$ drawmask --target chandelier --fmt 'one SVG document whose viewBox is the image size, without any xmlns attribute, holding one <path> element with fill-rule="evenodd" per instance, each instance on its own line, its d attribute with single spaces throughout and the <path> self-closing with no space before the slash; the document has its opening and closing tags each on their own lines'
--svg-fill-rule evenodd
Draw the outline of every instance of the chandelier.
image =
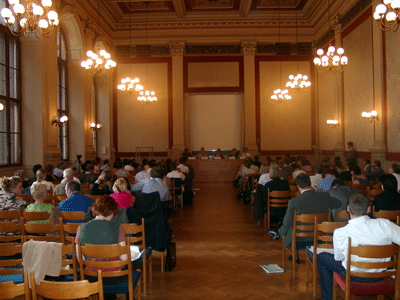
<svg viewBox="0 0 400 300">
<path fill-rule="evenodd" d="M 7 0 L 12 9 L 4 7 L 1 11 L 1 15 L 4 19 L 8 27 L 13 35 L 18 36 L 23 34 L 26 39 L 31 35 L 35 34 L 36 38 L 41 38 L 43 36 L 47 37 L 52 35 L 55 27 L 59 24 L 58 13 L 54 10 L 50 10 L 52 4 L 52 0 L 42 0 L 41 4 L 36 4 L 34 0 L 27 0 L 25 5 L 21 4 L 19 0 Z M 14 30 L 12 29 L 16 26 L 19 30 Z"/>
<path fill-rule="evenodd" d="M 96 52 L 89 50 L 86 54 L 88 58 L 81 62 L 81 66 L 87 70 L 91 70 L 93 75 L 93 76 L 98 75 L 106 75 L 110 69 L 116 67 L 116 62 L 111 59 L 111 55 L 105 50 L 99 46 L 103 43 L 99 41 L 97 43 L 97 48 Z M 98 0 L 98 21 L 97 19 L 98 29 L 97 34 L 100 35 L 100 0 Z"/>
<path fill-rule="evenodd" d="M 348 64 L 348 58 L 344 55 L 344 50 L 341 46 L 337 49 L 329 43 L 328 49 L 325 55 L 324 49 L 317 49 L 317 57 L 314 58 L 314 64 L 318 67 L 318 71 L 326 73 L 331 72 L 343 72 L 343 67 Z M 328 0 L 328 10 L 329 14 L 328 17 L 329 27 L 328 36 L 331 32 L 330 23 L 330 5 Z"/>
<path fill-rule="evenodd" d="M 287 87 L 294 89 L 295 92 L 300 91 L 307 87 L 311 86 L 311 82 L 308 80 L 308 76 L 307 75 L 303 75 L 299 73 L 299 61 L 298 59 L 299 51 L 297 50 L 297 74 L 296 76 L 292 75 L 289 75 L 289 80 L 286 84 L 286 88 Z M 298 29 L 297 10 L 296 12 L 296 40 L 297 48 L 298 50 Z"/>
<path fill-rule="evenodd" d="M 142 89 L 139 93 L 139 95 L 137 98 L 138 101 L 144 101 L 144 102 L 148 101 L 153 102 L 153 101 L 157 101 L 157 96 L 156 98 L 155 93 L 156 92 L 147 90 L 143 91 L 143 86 Z M 148 38 L 147 33 L 147 11 L 149 2 L 144 2 L 146 6 L 146 46 L 149 45 L 147 43 Z M 146 64 L 146 85 L 148 82 L 148 64 Z M 150 46 L 149 48 L 145 47 L 147 48 L 147 51 L 150 51 Z"/>
<path fill-rule="evenodd" d="M 271 99 L 277 101 L 281 102 L 284 100 L 291 100 L 292 98 L 289 94 L 288 90 L 287 89 L 283 89 L 283 90 L 279 88 L 275 90 L 274 89 L 274 93 L 271 97 Z M 277 54 L 279 50 L 278 50 L 281 45 L 280 42 L 281 42 L 280 29 L 280 9 L 279 5 L 280 1 L 278 1 L 278 14 L 279 38 L 279 43 L 280 44 L 276 45 L 276 52 Z M 282 82 L 281 75 L 282 71 L 281 69 L 282 63 L 280 59 L 279 63 L 280 85 Z"/>
<path fill-rule="evenodd" d="M 399 21 L 400 1 L 398 0 L 384 0 L 382 4 L 377 5 L 373 16 L 375 20 L 379 22 L 379 26 L 381 30 L 386 31 L 393 30 L 391 31 L 396 31 L 399 25 L 400 19 Z"/>
</svg>

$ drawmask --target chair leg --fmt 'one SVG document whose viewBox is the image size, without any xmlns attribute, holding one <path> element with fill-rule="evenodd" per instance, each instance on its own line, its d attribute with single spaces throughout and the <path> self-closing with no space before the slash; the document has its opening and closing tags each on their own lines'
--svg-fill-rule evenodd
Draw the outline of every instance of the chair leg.
<svg viewBox="0 0 400 300">
<path fill-rule="evenodd" d="M 296 259 L 296 255 L 295 246 L 294 248 L 292 244 L 292 268 L 293 278 L 294 280 L 296 276 L 295 275 Z"/>
<path fill-rule="evenodd" d="M 337 299 L 337 284 L 334 278 L 333 280 L 333 291 L 332 295 L 333 295 L 332 299 L 335 300 Z"/>
<path fill-rule="evenodd" d="M 138 296 L 138 300 L 141 300 L 142 298 L 141 284 L 140 280 L 141 282 L 141 278 L 139 278 L 138 285 L 138 290 L 137 294 Z"/>
<path fill-rule="evenodd" d="M 264 213 L 264 229 L 267 230 L 267 215 L 268 214 Z"/>
<path fill-rule="evenodd" d="M 152 283 L 152 255 L 150 255 L 149 262 L 149 282 Z"/>
<path fill-rule="evenodd" d="M 309 272 L 308 268 L 309 262 L 308 261 L 308 257 L 306 257 L 306 284 L 310 283 L 309 282 Z"/>
<path fill-rule="evenodd" d="M 144 260 L 142 263 L 143 275 L 142 279 L 143 281 L 143 295 L 146 296 L 147 286 L 147 258 L 145 262 Z M 146 251 L 145 249 L 144 251 Z"/>
<path fill-rule="evenodd" d="M 313 271 L 312 269 L 313 273 L 313 295 L 316 296 L 316 289 L 317 279 L 317 275 L 318 269 L 316 261 L 315 264 L 313 262 Z"/>
<path fill-rule="evenodd" d="M 164 273 L 164 252 L 165 251 L 161 252 L 161 272 Z"/>
</svg>

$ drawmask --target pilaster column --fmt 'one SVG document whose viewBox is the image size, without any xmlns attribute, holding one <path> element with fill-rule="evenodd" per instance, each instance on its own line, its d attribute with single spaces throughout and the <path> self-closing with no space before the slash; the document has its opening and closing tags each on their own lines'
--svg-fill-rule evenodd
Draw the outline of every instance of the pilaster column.
<svg viewBox="0 0 400 300">
<path fill-rule="evenodd" d="M 58 47 L 54 34 L 52 37 L 39 40 L 34 37 L 21 39 L 21 54 L 22 76 L 23 85 L 22 86 L 22 121 L 24 133 L 23 136 L 23 153 L 24 165 L 26 169 L 30 170 L 32 165 L 39 163 L 43 165 L 50 163 L 55 165 L 60 159 L 61 153 L 58 147 L 58 132 L 57 127 L 51 125 L 51 121 L 54 116 L 58 118 L 57 99 L 57 53 Z"/>
<path fill-rule="evenodd" d="M 179 158 L 185 147 L 185 137 L 184 114 L 184 104 L 183 81 L 183 59 L 185 47 L 185 43 L 181 42 L 177 43 L 169 43 L 170 53 L 172 57 L 172 80 L 173 84 L 172 88 L 173 98 L 173 143 L 172 149 L 169 149 L 170 157 L 175 158 Z"/>
<path fill-rule="evenodd" d="M 374 23 L 372 27 L 373 51 L 373 73 L 374 95 L 373 101 L 374 105 L 370 110 L 376 110 L 378 114 L 378 118 L 373 121 L 374 131 L 374 141 L 370 149 L 372 159 L 378 159 L 383 162 L 386 158 L 386 146 L 384 122 L 383 117 L 385 113 L 384 109 L 386 109 L 385 89 L 383 80 L 384 76 L 383 61 L 384 57 L 383 48 L 383 36 L 385 33 Z M 376 0 L 375 0 L 372 5 L 374 7 L 381 2 Z"/>
<path fill-rule="evenodd" d="M 257 42 L 243 42 L 241 43 L 244 62 L 244 91 L 242 101 L 242 107 L 244 110 L 242 113 L 242 142 L 252 155 L 257 155 L 259 151 L 257 143 L 260 143 L 256 139 L 256 122 L 255 89 L 255 57 L 257 46 Z"/>
</svg>

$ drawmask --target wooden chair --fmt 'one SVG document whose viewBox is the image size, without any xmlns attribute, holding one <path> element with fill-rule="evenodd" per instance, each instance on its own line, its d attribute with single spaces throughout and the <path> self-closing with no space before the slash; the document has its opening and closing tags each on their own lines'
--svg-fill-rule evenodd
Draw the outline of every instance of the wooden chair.
<svg viewBox="0 0 400 300">
<path fill-rule="evenodd" d="M 183 208 L 183 195 L 182 190 L 183 185 L 181 179 L 179 178 L 171 178 L 171 181 L 170 194 L 172 198 L 172 207 L 174 211 L 175 211 L 178 205 L 176 200 L 180 198 L 181 202 L 181 208 Z"/>
<path fill-rule="evenodd" d="M 31 279 L 32 293 L 32 299 L 34 300 L 43 299 L 38 297 L 38 294 L 45 299 L 77 299 L 88 298 L 92 295 L 98 294 L 99 300 L 104 300 L 103 288 L 102 275 L 102 271 L 98 271 L 98 281 L 90 284 L 87 280 L 67 282 L 56 282 L 43 280 L 40 284 L 36 284 L 34 280 L 34 275 L 32 271 L 30 275 Z"/>
<path fill-rule="evenodd" d="M 48 221 L 49 218 L 51 214 L 47 212 L 25 212 L 25 210 L 22 214 L 23 217 L 25 221 L 29 222 L 42 221 Z"/>
<path fill-rule="evenodd" d="M 297 211 L 295 209 L 294 214 L 293 228 L 292 235 L 292 242 L 290 247 L 284 248 L 284 237 L 283 240 L 283 267 L 285 270 L 286 256 L 287 251 L 292 257 L 292 268 L 293 278 L 295 278 L 295 268 L 296 264 L 295 260 L 296 254 L 296 250 L 300 249 L 304 249 L 308 246 L 312 245 L 314 241 L 297 241 L 297 238 L 313 238 L 314 234 L 314 229 L 315 219 L 316 217 L 317 223 L 321 223 L 329 219 L 328 215 L 327 213 L 311 214 L 303 214 L 297 215 Z"/>
<path fill-rule="evenodd" d="M 81 212 L 61 212 L 61 219 L 60 217 L 59 222 L 61 241 L 66 245 L 70 243 L 74 244 L 75 236 L 78 228 L 84 221 L 85 213 L 80 211 Z"/>
<path fill-rule="evenodd" d="M 345 185 L 349 187 L 353 186 L 352 185 L 352 181 L 344 181 Z"/>
<path fill-rule="evenodd" d="M 364 195 L 365 196 L 367 196 L 367 187 L 370 185 L 366 184 L 353 184 L 352 187 L 358 190 L 358 192 Z"/>
<path fill-rule="evenodd" d="M 60 195 L 56 196 L 57 198 L 58 203 L 59 203 L 64 200 L 68 198 L 66 195 Z"/>
<path fill-rule="evenodd" d="M 13 221 L 19 221 L 19 220 L 21 216 L 21 212 L 16 210 L 0 210 L 0 220 Z"/>
<path fill-rule="evenodd" d="M 19 242 L 21 238 L 20 232 L 21 230 L 21 223 L 18 219 L 18 221 L 10 221 L 12 222 L 2 221 L 0 223 L 0 233 L 4 233 L 0 236 L 0 243 L 5 242 Z"/>
<path fill-rule="evenodd" d="M 313 244 L 312 259 L 307 255 L 306 266 L 306 283 L 310 282 L 309 281 L 309 270 L 308 266 L 310 266 L 312 270 L 313 276 L 313 295 L 316 296 L 317 271 L 318 269 L 317 264 L 317 260 L 318 248 L 329 249 L 333 249 L 333 231 L 346 225 L 347 225 L 347 221 L 345 222 L 323 222 L 320 224 L 317 223 L 317 219 L 315 217 L 314 226 L 314 240 Z"/>
<path fill-rule="evenodd" d="M 17 284 L 11 281 L 5 282 L 0 282 L 0 299 L 13 299 L 20 296 L 24 296 L 24 300 L 31 300 L 30 296 L 28 280 L 28 276 L 27 272 L 23 272 L 23 283 Z"/>
<path fill-rule="evenodd" d="M 152 249 L 145 246 L 145 225 L 144 218 L 142 218 L 142 223 L 139 225 L 134 223 L 128 224 L 121 224 L 125 232 L 126 236 L 127 243 L 129 246 L 134 245 L 139 246 L 140 250 L 144 250 L 141 257 L 138 260 L 134 261 L 135 264 L 141 266 L 143 271 L 143 294 L 146 295 L 147 287 L 147 268 L 149 271 L 149 281 L 152 282 Z"/>
<path fill-rule="evenodd" d="M 44 203 L 51 204 L 55 206 L 56 208 L 58 205 L 58 198 L 57 198 L 58 196 L 51 195 L 47 195 L 45 199 L 44 198 Z"/>
<path fill-rule="evenodd" d="M 367 187 L 367 198 L 369 199 L 370 203 L 371 206 L 376 195 L 378 195 L 384 192 L 382 191 L 384 190 L 378 189 L 370 189 L 371 188 Z"/>
<path fill-rule="evenodd" d="M 291 194 L 291 198 L 294 198 L 300 195 L 300 193 L 296 185 L 290 185 Z"/>
<path fill-rule="evenodd" d="M 82 186 L 81 184 L 83 191 L 84 194 L 89 194 L 91 189 L 91 184 L 88 182 L 84 182 L 86 183 L 82 183 Z"/>
<path fill-rule="evenodd" d="M 339 212 L 338 213 L 336 209 L 335 216 L 335 221 L 336 223 L 338 219 L 346 220 L 350 220 L 350 216 L 348 212 L 346 211 L 348 210 L 343 210 Z"/>
<path fill-rule="evenodd" d="M 60 228 L 59 224 L 47 223 L 25 223 L 25 220 L 22 216 L 21 221 L 23 225 L 21 229 L 21 235 L 26 237 L 27 241 L 31 239 L 39 241 L 46 241 L 50 242 L 61 241 L 60 234 Z"/>
<path fill-rule="evenodd" d="M 61 217 L 63 221 L 63 222 L 74 221 L 79 221 L 83 223 L 83 221 L 85 217 L 85 213 L 82 211 L 78 211 L 70 212 L 62 211 L 61 213 Z"/>
<path fill-rule="evenodd" d="M 122 246 L 118 244 L 108 245 L 94 245 L 86 244 L 85 246 L 81 246 L 79 238 L 78 243 L 81 278 L 83 281 L 87 275 L 96 277 L 98 276 L 97 272 L 90 270 L 90 268 L 100 268 L 103 272 L 102 277 L 116 277 L 127 276 L 128 284 L 127 286 L 126 281 L 122 281 L 118 284 L 109 284 L 103 283 L 103 289 L 105 293 L 123 293 L 128 294 L 129 300 L 134 300 L 134 293 L 141 300 L 141 286 L 140 271 L 132 271 L 132 267 L 130 251 L 130 246 Z M 128 259 L 126 261 L 114 260 L 103 261 L 104 258 L 108 259 L 118 257 L 122 255 L 127 255 Z M 94 260 L 87 260 L 81 259 L 83 255 Z M 114 269 L 116 268 L 119 270 L 109 271 L 109 269 Z M 97 261 L 94 259 L 100 259 Z"/>
<path fill-rule="evenodd" d="M 18 197 L 25 200 L 27 203 L 32 203 L 33 201 L 33 197 L 30 195 L 22 194 L 18 194 L 17 197 Z"/>
<path fill-rule="evenodd" d="M 341 277 L 338 273 L 334 273 L 333 288 L 333 299 L 337 299 L 337 291 L 341 295 L 343 299 L 349 300 L 352 295 L 381 295 L 396 294 L 394 299 L 399 300 L 400 298 L 399 288 L 400 280 L 399 251 L 399 246 L 393 244 L 384 246 L 364 245 L 360 245 L 356 247 L 351 247 L 351 238 L 349 238 L 348 245 L 348 250 L 346 274 L 346 278 Z M 354 276 L 366 278 L 384 278 L 384 280 L 377 282 L 366 282 L 368 283 L 351 282 L 351 276 Z M 356 262 L 352 261 L 352 255 L 356 255 L 361 258 L 364 258 L 363 262 Z M 351 271 L 351 265 L 361 269 L 366 269 L 366 272 L 355 272 Z M 379 269 L 381 268 L 385 270 L 381 272 L 368 272 L 369 269 Z M 376 262 L 366 261 L 369 260 L 384 259 L 387 258 L 387 260 L 383 262 Z M 396 279 L 395 280 L 390 277 L 395 275 Z M 345 294 L 343 298 L 342 292 Z"/>
<path fill-rule="evenodd" d="M 22 266 L 21 268 L 22 262 L 22 243 L 0 243 L 0 252 L 1 256 L 0 263 L 0 282 L 12 281 L 17 284 L 20 284 L 24 282 L 23 271 Z"/>
<path fill-rule="evenodd" d="M 394 211 L 386 210 L 381 210 L 377 212 L 376 213 L 375 208 L 373 205 L 372 210 L 372 216 L 375 218 L 382 218 L 390 220 L 393 222 L 395 222 L 397 221 L 397 217 L 400 216 L 400 210 L 392 210 Z"/>
<path fill-rule="evenodd" d="M 274 209 L 282 209 L 287 208 L 287 207 L 292 195 L 290 191 L 270 191 L 268 188 L 267 210 L 264 216 L 264 229 L 270 229 L 271 213 L 273 216 L 274 212 Z M 282 212 L 279 214 L 280 213 L 275 213 L 275 215 L 280 216 L 284 216 L 286 212 Z"/>
</svg>

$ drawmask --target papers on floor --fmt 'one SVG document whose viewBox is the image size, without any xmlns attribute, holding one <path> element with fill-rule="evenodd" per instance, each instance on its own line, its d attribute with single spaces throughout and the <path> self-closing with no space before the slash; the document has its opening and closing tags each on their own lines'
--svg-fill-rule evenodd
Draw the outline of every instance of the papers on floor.
<svg viewBox="0 0 400 300">
<path fill-rule="evenodd" d="M 140 250 L 138 246 L 131 245 L 130 247 L 131 255 L 131 261 L 132 261 L 136 260 L 140 258 L 144 250 Z"/>
<path fill-rule="evenodd" d="M 265 265 L 260 265 L 261 268 L 267 273 L 283 273 L 284 271 L 285 270 L 278 265 L 276 264 L 267 264 Z"/>
</svg>

